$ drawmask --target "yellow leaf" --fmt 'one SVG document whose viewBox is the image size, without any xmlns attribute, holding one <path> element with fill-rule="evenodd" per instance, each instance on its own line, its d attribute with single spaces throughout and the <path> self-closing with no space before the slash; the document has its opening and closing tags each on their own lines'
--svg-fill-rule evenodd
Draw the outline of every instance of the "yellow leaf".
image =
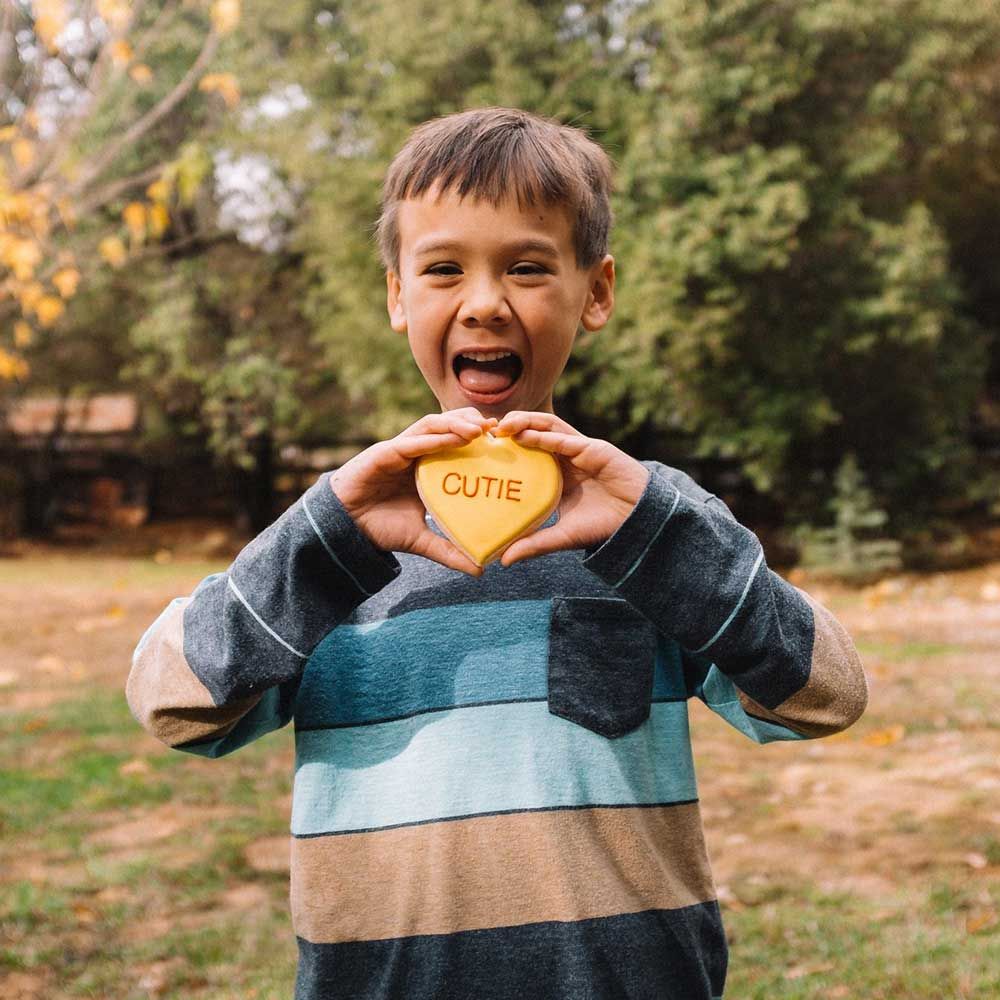
<svg viewBox="0 0 1000 1000">
<path fill-rule="evenodd" d="M 219 34 L 226 34 L 234 30 L 239 23 L 241 11 L 241 5 L 240 0 L 215 0 L 211 9 L 211 19 L 213 27 Z"/>
<path fill-rule="evenodd" d="M 144 238 L 146 231 L 146 207 L 144 203 L 140 202 L 130 202 L 123 210 L 123 217 L 126 225 L 133 239 L 140 240 Z"/>
<path fill-rule="evenodd" d="M 75 228 L 76 216 L 75 209 L 71 202 L 65 198 L 61 198 L 56 202 L 56 206 L 62 221 L 68 230 Z"/>
<path fill-rule="evenodd" d="M 14 326 L 14 343 L 16 347 L 21 348 L 29 347 L 34 342 L 34 332 L 30 324 L 23 320 L 18 320 Z"/>
<path fill-rule="evenodd" d="M 129 72 L 130 77 L 137 83 L 142 84 L 149 83 L 153 78 L 153 73 L 151 69 L 147 64 L 139 63 L 130 67 Z"/>
<path fill-rule="evenodd" d="M 71 298 L 75 295 L 80 279 L 80 272 L 74 268 L 62 268 L 54 273 L 51 279 L 52 283 L 56 288 L 61 296 L 65 299 Z"/>
<path fill-rule="evenodd" d="M 131 15 L 128 3 L 123 0 L 98 0 L 97 9 L 100 16 L 114 31 L 119 32 L 127 28 Z"/>
<path fill-rule="evenodd" d="M 35 269 L 40 262 L 42 257 L 41 248 L 31 239 L 14 237 L 4 248 L 3 262 L 12 270 L 19 281 L 28 281 L 33 277 Z"/>
<path fill-rule="evenodd" d="M 45 329 L 51 326 L 65 313 L 65 306 L 63 302 L 60 298 L 46 294 L 37 304 L 36 311 L 40 323 Z"/>
<path fill-rule="evenodd" d="M 35 147 L 33 142 L 24 138 L 17 138 L 12 145 L 12 152 L 13 158 L 17 166 L 20 170 L 24 170 L 30 167 L 35 157 Z"/>
<path fill-rule="evenodd" d="M 170 184 L 166 180 L 161 178 L 148 186 L 146 190 L 147 195 L 153 202 L 165 202 L 169 199 L 171 188 Z"/>
<path fill-rule="evenodd" d="M 886 746 L 899 742 L 905 735 L 905 727 L 901 724 L 895 724 L 883 729 L 875 730 L 869 733 L 864 737 L 862 742 L 869 746 L 876 747 Z"/>
<path fill-rule="evenodd" d="M 8 142 L 15 138 L 19 133 L 19 128 L 15 125 L 8 125 L 0 129 L 0 142 Z"/>
<path fill-rule="evenodd" d="M 36 34 L 51 52 L 57 49 L 56 40 L 64 29 L 68 19 L 65 3 L 61 0 L 35 0 L 34 7 L 35 14 L 34 29 Z"/>
<path fill-rule="evenodd" d="M 21 286 L 17 291 L 17 295 L 23 312 L 30 314 L 34 311 L 37 304 L 44 295 L 44 287 L 40 282 L 32 281 Z"/>
<path fill-rule="evenodd" d="M 233 107 L 239 102 L 240 96 L 239 83 L 233 74 L 225 73 L 211 73 L 204 76 L 199 83 L 199 90 L 206 92 L 218 92 L 223 98 L 228 107 Z"/>
<path fill-rule="evenodd" d="M 161 202 L 156 202 L 149 207 L 149 228 L 152 235 L 158 238 L 165 232 L 169 225 L 170 221 L 170 216 L 166 205 Z"/>
<path fill-rule="evenodd" d="M 98 248 L 100 254 L 104 260 L 108 262 L 111 266 L 116 268 L 124 264 L 128 256 L 127 251 L 121 239 L 115 236 L 108 236 L 101 240 Z"/>
<path fill-rule="evenodd" d="M 116 63 L 123 65 L 127 65 L 133 57 L 133 50 L 129 42 L 123 39 L 118 39 L 111 43 L 109 48 L 111 59 Z"/>
<path fill-rule="evenodd" d="M 29 372 L 29 367 L 23 358 L 9 353 L 0 348 L 0 380 L 12 380 L 25 378 Z"/>
</svg>

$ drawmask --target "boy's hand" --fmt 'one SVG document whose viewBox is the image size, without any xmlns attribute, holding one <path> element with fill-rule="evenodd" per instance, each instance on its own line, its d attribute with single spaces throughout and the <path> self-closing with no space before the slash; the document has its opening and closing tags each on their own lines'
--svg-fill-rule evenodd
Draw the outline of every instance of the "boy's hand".
<svg viewBox="0 0 1000 1000">
<path fill-rule="evenodd" d="M 650 473 L 642 464 L 608 442 L 584 436 L 554 414 L 542 412 L 512 411 L 507 413 L 492 432 L 495 437 L 510 436 L 523 445 L 541 448 L 554 454 L 560 462 L 564 481 L 558 521 L 553 526 L 533 533 L 513 543 L 501 556 L 502 565 L 509 566 L 520 560 L 560 550 L 582 548 L 602 542 L 612 535 L 628 516 L 646 487 Z"/>
<path fill-rule="evenodd" d="M 392 439 L 374 444 L 331 474 L 330 481 L 333 491 L 361 530 L 373 544 L 386 551 L 405 551 L 426 557 L 449 567 L 479 577 L 484 571 L 449 540 L 431 531 L 425 520 L 426 511 L 416 488 L 413 463 L 421 456 L 452 447 L 461 447 L 495 426 L 498 418 L 486 418 L 473 406 L 423 417 Z"/>
</svg>

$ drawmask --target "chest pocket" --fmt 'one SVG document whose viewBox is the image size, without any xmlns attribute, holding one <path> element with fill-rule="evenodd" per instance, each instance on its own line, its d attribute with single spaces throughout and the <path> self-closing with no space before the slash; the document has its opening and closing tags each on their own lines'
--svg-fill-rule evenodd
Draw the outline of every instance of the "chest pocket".
<svg viewBox="0 0 1000 1000">
<path fill-rule="evenodd" d="M 608 738 L 619 737 L 637 728 L 649 716 L 656 655 L 656 631 L 653 624 L 622 598 L 558 597 L 552 601 L 548 653 L 548 708 L 550 712 Z"/>
</svg>

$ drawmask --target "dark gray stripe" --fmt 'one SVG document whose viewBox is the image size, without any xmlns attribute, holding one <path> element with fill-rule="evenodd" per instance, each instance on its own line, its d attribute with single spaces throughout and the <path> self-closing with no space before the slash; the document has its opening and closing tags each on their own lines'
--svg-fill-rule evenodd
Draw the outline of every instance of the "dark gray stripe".
<svg viewBox="0 0 1000 1000">
<path fill-rule="evenodd" d="M 295 1000 L 566 1000 L 711 1000 L 722 995 L 729 953 L 717 902 L 713 901 L 671 910 L 656 910 L 569 922 L 547 922 L 434 935 L 317 945 L 300 938 Z"/>
<path fill-rule="evenodd" d="M 800 592 L 759 562 L 761 543 L 751 531 L 738 523 L 724 504 L 715 500 L 683 473 L 657 463 L 646 463 L 655 470 L 633 511 L 611 539 L 587 550 L 582 564 L 608 583 L 625 579 L 617 591 L 653 623 L 663 635 L 674 637 L 687 651 L 699 650 L 762 706 L 773 708 L 801 688 L 808 679 L 813 645 L 813 614 Z"/>
</svg>

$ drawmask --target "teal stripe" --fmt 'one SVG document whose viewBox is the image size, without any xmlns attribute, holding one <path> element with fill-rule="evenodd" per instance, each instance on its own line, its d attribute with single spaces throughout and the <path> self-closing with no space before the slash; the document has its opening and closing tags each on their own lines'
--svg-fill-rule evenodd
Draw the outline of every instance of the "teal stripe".
<svg viewBox="0 0 1000 1000">
<path fill-rule="evenodd" d="M 297 733 L 297 762 L 291 823 L 293 835 L 362 830 L 500 811 L 574 806 L 666 803 L 696 799 L 696 785 L 690 748 L 686 702 L 654 703 L 649 720 L 632 733 L 612 741 L 549 713 L 545 702 L 457 709 L 379 725 Z"/>
<path fill-rule="evenodd" d="M 372 623 L 338 626 L 316 647 L 306 665 L 296 702 L 296 728 L 305 729 L 379 722 L 431 711 L 495 702 L 546 698 L 551 599 L 483 602 L 420 609 Z M 679 647 L 674 641 L 661 638 L 658 647 L 653 698 L 686 697 Z"/>
<path fill-rule="evenodd" d="M 749 738 L 758 743 L 765 743 L 783 740 L 796 740 L 805 739 L 802 735 L 782 726 L 749 716 L 742 707 L 736 686 L 731 679 L 712 664 L 701 687 L 700 695 L 707 706 Z"/>
</svg>

